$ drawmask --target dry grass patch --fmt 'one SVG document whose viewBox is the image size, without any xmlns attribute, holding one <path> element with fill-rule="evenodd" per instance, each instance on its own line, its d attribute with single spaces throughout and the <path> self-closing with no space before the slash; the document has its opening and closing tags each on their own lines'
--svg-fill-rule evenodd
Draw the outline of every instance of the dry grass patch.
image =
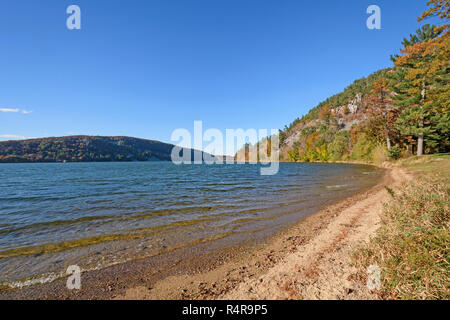
<svg viewBox="0 0 450 320">
<path fill-rule="evenodd" d="M 381 297 L 404 299 L 450 299 L 450 236 L 449 229 L 450 225 L 449 200 L 450 190 L 447 176 L 442 177 L 421 175 L 416 177 L 415 181 L 407 184 L 398 189 L 393 191 L 391 201 L 385 205 L 382 221 L 383 225 L 373 240 L 366 246 L 356 251 L 353 256 L 355 264 L 360 268 L 361 272 L 371 265 L 378 265 L 382 271 L 382 288 Z"/>
</svg>

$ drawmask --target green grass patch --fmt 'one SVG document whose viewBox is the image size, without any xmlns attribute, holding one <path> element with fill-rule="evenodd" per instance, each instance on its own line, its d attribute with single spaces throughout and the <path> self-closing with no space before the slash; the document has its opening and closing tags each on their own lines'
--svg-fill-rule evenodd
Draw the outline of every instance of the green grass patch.
<svg viewBox="0 0 450 320">
<path fill-rule="evenodd" d="M 434 154 L 429 157 L 436 158 L 443 158 L 450 159 L 450 153 L 444 153 L 440 154 Z"/>
</svg>

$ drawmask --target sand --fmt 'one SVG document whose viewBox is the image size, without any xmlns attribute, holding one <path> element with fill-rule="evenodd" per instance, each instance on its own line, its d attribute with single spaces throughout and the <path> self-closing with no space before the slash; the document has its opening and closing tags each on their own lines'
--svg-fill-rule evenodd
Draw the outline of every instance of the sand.
<svg viewBox="0 0 450 320">
<path fill-rule="evenodd" d="M 152 287 L 138 286 L 126 290 L 113 298 L 117 299 L 271 299 L 377 299 L 376 295 L 370 292 L 363 282 L 354 277 L 356 270 L 351 263 L 351 253 L 370 239 L 380 226 L 380 215 L 384 204 L 390 197 L 384 186 L 394 187 L 412 178 L 404 169 L 389 167 L 381 183 L 367 191 L 341 201 L 307 218 L 271 239 L 266 245 L 253 249 L 247 248 L 233 259 L 207 272 L 170 276 L 156 282 Z"/>
</svg>

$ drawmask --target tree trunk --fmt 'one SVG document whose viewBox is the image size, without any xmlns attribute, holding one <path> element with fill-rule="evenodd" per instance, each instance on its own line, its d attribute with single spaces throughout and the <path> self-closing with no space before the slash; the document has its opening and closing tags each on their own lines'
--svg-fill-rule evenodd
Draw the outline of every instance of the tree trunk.
<svg viewBox="0 0 450 320">
<path fill-rule="evenodd" d="M 391 150 L 391 141 L 389 135 L 386 136 L 387 148 L 389 150 Z"/>
<path fill-rule="evenodd" d="M 423 132 L 419 132 L 418 135 L 417 155 L 418 156 L 422 156 L 423 154 L 424 135 L 424 133 Z M 419 128 L 423 128 L 423 119 L 420 119 L 419 124 Z"/>
<path fill-rule="evenodd" d="M 420 118 L 419 123 L 418 143 L 417 150 L 417 156 L 422 156 L 423 154 L 424 135 L 423 130 L 422 130 L 424 126 L 423 111 L 423 107 L 426 96 L 425 78 L 422 82 L 421 101 L 421 105 L 420 107 L 422 115 L 422 118 Z"/>
<path fill-rule="evenodd" d="M 419 133 L 418 140 L 417 152 L 417 156 L 422 156 L 423 154 L 423 149 L 424 135 L 423 133 Z"/>
</svg>

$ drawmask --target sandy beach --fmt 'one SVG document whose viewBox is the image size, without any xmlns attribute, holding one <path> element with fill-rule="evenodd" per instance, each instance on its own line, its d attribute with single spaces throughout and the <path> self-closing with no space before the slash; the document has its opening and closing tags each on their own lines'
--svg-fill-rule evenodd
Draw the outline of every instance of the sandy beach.
<svg viewBox="0 0 450 320">
<path fill-rule="evenodd" d="M 148 288 L 141 286 L 126 290 L 125 294 L 119 295 L 115 299 L 293 299 L 374 299 L 378 298 L 366 288 L 364 279 L 357 279 L 356 270 L 351 265 L 350 253 L 373 236 L 380 224 L 380 215 L 383 205 L 389 196 L 384 186 L 394 187 L 412 177 L 403 169 L 390 167 L 381 183 L 367 191 L 341 201 L 305 219 L 285 232 L 276 236 L 265 246 L 243 254 L 209 272 L 192 275 L 172 276 L 157 282 L 154 287 Z"/>
<path fill-rule="evenodd" d="M 82 289 L 69 291 L 66 287 L 66 279 L 61 279 L 48 283 L 17 289 L 0 291 L 0 299 L 239 299 L 377 299 L 364 285 L 365 281 L 356 275 L 355 270 L 351 265 L 350 253 L 370 238 L 376 231 L 380 223 L 380 215 L 384 202 L 390 197 L 384 186 L 393 187 L 411 178 L 403 168 L 388 168 L 381 182 L 369 189 L 331 205 L 266 239 L 264 243 L 247 243 L 231 246 L 226 249 L 214 250 L 201 243 L 193 247 L 180 249 L 161 257 L 133 261 L 82 274 Z"/>
</svg>

